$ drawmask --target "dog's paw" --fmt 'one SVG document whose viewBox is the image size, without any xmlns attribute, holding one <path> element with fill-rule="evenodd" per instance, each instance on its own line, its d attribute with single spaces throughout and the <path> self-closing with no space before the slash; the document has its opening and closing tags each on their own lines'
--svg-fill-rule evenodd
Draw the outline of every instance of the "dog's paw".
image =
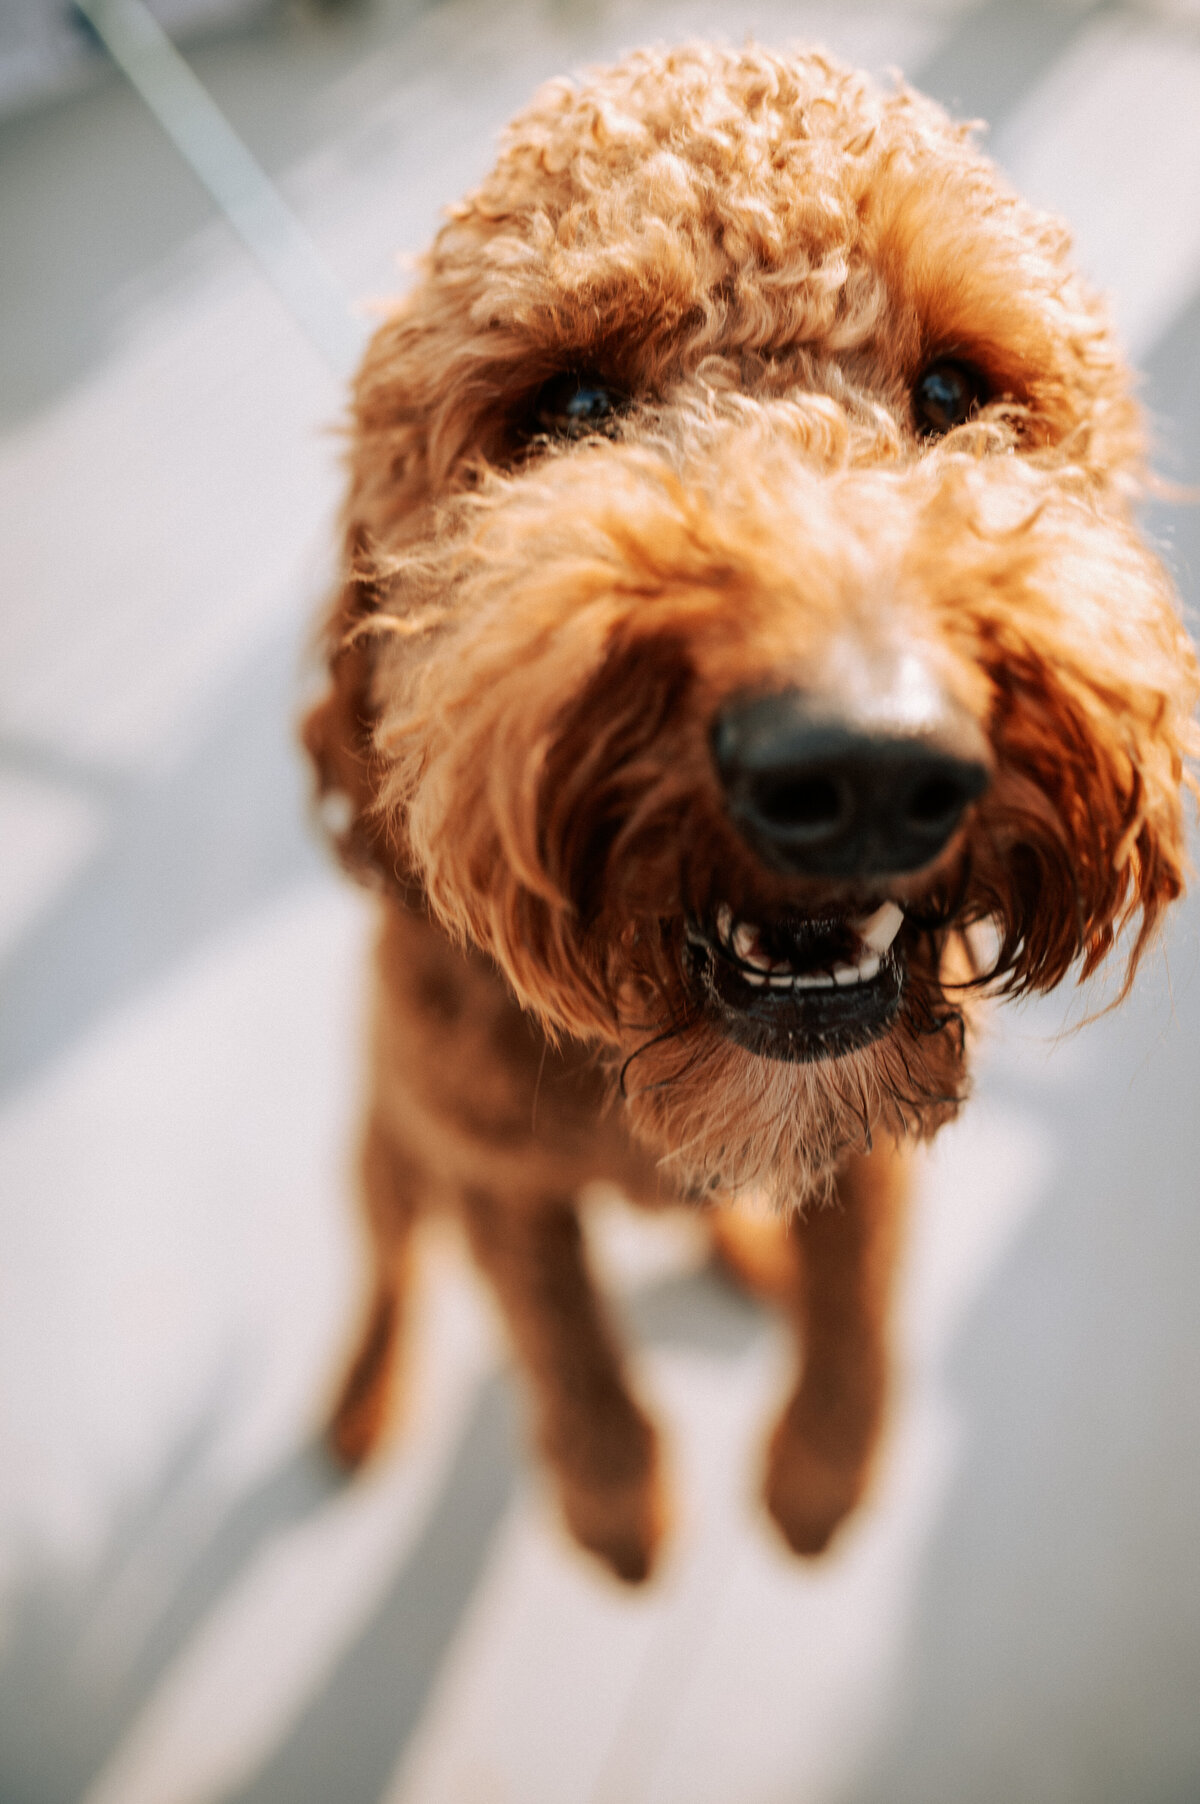
<svg viewBox="0 0 1200 1804">
<path fill-rule="evenodd" d="M 393 1376 L 387 1364 L 378 1360 L 366 1361 L 360 1358 L 350 1367 L 328 1420 L 324 1437 L 330 1455 L 336 1464 L 348 1472 L 354 1472 L 368 1460 L 385 1438 L 393 1412 Z"/>
<path fill-rule="evenodd" d="M 626 1584 L 643 1584 L 653 1570 L 666 1528 L 666 1510 L 659 1485 L 622 1486 L 613 1492 L 564 1492 L 563 1511 L 573 1538 Z"/>
<path fill-rule="evenodd" d="M 825 1553 L 841 1526 L 861 1504 L 870 1479 L 870 1459 L 861 1452 L 820 1446 L 821 1436 L 806 1432 L 802 1424 L 785 1421 L 773 1437 L 768 1456 L 764 1493 L 767 1509 L 794 1553 L 811 1558 Z"/>
<path fill-rule="evenodd" d="M 331 1416 L 325 1431 L 325 1443 L 331 1457 L 338 1466 L 348 1472 L 354 1472 L 368 1460 L 380 1441 L 384 1431 L 384 1416 L 380 1409 L 342 1400 Z"/>
<path fill-rule="evenodd" d="M 632 1585 L 643 1583 L 651 1575 L 670 1520 L 666 1489 L 656 1465 L 643 1478 L 613 1486 L 598 1485 L 562 1487 L 559 1497 L 568 1528 L 579 1545 L 602 1561 L 620 1581 Z"/>
<path fill-rule="evenodd" d="M 382 1287 L 374 1298 L 352 1358 L 347 1367 L 325 1428 L 325 1440 L 332 1459 L 345 1470 L 353 1472 L 371 1456 L 386 1434 L 393 1411 L 396 1374 L 397 1311 L 395 1293 Z"/>
</svg>

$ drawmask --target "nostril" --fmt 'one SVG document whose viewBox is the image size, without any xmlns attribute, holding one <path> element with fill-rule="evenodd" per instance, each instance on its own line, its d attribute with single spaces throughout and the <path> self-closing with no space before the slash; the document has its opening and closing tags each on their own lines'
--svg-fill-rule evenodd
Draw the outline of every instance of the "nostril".
<svg viewBox="0 0 1200 1804">
<path fill-rule="evenodd" d="M 753 805 L 764 823 L 799 842 L 817 844 L 841 832 L 848 822 L 852 811 L 852 799 L 848 785 L 825 772 L 793 771 L 761 779 L 752 786 Z"/>
<path fill-rule="evenodd" d="M 963 784 L 947 773 L 936 773 L 926 777 L 911 791 L 907 802 L 906 813 L 909 824 L 925 832 L 947 831 L 957 822 L 970 798 Z"/>
</svg>

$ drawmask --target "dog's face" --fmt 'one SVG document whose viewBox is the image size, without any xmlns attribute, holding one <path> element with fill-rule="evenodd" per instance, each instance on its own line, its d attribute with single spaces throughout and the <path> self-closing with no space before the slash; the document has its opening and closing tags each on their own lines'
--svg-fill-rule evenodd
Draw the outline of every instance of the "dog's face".
<svg viewBox="0 0 1200 1804">
<path fill-rule="evenodd" d="M 414 291 L 375 335 L 356 389 L 348 578 L 333 625 L 333 691 L 307 733 L 326 785 L 350 791 L 359 814 L 348 843 L 417 892 L 447 929 L 491 953 L 519 998 L 549 1026 L 611 1048 L 635 1122 L 697 1185 L 767 1183 L 794 1200 L 876 1130 L 927 1133 L 954 1111 L 964 1089 L 964 997 L 983 978 L 1013 990 L 1052 987 L 1077 960 L 1090 972 L 1135 913 L 1141 941 L 1182 884 L 1181 778 L 1198 675 L 1163 572 L 1130 523 L 1139 452 L 1136 417 L 1102 311 L 1072 275 L 1061 230 L 1013 197 L 959 129 L 917 95 L 888 95 L 820 58 L 694 50 L 638 56 L 583 88 L 552 86 L 512 128 L 496 170 L 443 228 Z M 994 940 L 983 970 L 974 929 L 987 922 Z"/>
</svg>

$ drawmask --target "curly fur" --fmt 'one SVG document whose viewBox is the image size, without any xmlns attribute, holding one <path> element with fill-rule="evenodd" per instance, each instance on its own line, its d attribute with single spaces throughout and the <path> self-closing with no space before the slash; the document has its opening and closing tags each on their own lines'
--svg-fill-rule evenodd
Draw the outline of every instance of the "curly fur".
<svg viewBox="0 0 1200 1804">
<path fill-rule="evenodd" d="M 447 218 L 411 289 L 376 332 L 354 389 L 344 582 L 325 629 L 332 685 L 305 728 L 323 789 L 350 797 L 345 859 L 383 884 L 393 924 L 381 969 L 392 1053 L 380 1055 L 375 1114 L 431 1182 L 461 1196 L 478 1179 L 476 1102 L 433 1099 L 401 1067 L 429 1026 L 396 959 L 427 958 L 498 1011 L 519 1004 L 520 1066 L 550 1058 L 587 1099 L 570 1156 L 547 1153 L 558 1129 L 527 1134 L 508 1189 L 563 1193 L 609 1167 L 667 1195 L 768 1192 L 786 1209 L 831 1192 L 877 1142 L 927 1137 L 962 1103 L 977 995 L 1051 989 L 1073 968 L 1089 975 L 1129 929 L 1129 976 L 1185 876 L 1181 795 L 1200 680 L 1165 571 L 1141 540 L 1133 514 L 1142 481 L 1141 424 L 1103 306 L 1073 272 L 1065 230 L 1013 195 L 966 130 L 904 86 L 888 93 L 823 56 L 695 47 L 638 54 L 582 83 L 553 82 L 507 132 L 495 169 Z M 917 649 L 947 694 L 985 732 L 995 765 L 991 787 L 939 865 L 891 886 L 911 921 L 905 1003 L 892 1030 L 869 1046 L 802 1065 L 766 1060 L 725 1038 L 686 983 L 685 924 L 723 900 L 750 919 L 798 899 L 845 900 L 838 886 L 775 876 L 749 854 L 729 818 L 711 761 L 708 728 L 724 699 L 758 685 L 836 683 L 839 646 L 876 656 Z M 635 400 L 611 437 L 555 446 L 527 431 L 533 396 L 556 371 L 599 370 Z M 931 357 L 954 354 L 985 373 L 993 400 L 935 444 L 914 431 L 911 386 Z M 974 962 L 972 929 L 991 921 L 998 950 L 986 971 Z M 490 1042 L 478 1057 L 516 1069 Z"/>
</svg>

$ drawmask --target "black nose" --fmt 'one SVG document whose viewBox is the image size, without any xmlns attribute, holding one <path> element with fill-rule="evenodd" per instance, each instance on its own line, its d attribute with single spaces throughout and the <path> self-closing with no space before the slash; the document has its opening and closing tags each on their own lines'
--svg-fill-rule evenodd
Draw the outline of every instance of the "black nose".
<svg viewBox="0 0 1200 1804">
<path fill-rule="evenodd" d="M 731 815 L 744 838 L 775 868 L 800 875 L 870 878 L 916 872 L 936 859 L 952 838 L 968 807 L 989 786 L 990 762 L 986 740 L 970 716 L 941 701 L 917 730 L 845 717 L 832 711 L 827 700 L 789 688 L 778 693 L 733 699 L 717 716 L 712 733 L 713 754 Z"/>
</svg>

